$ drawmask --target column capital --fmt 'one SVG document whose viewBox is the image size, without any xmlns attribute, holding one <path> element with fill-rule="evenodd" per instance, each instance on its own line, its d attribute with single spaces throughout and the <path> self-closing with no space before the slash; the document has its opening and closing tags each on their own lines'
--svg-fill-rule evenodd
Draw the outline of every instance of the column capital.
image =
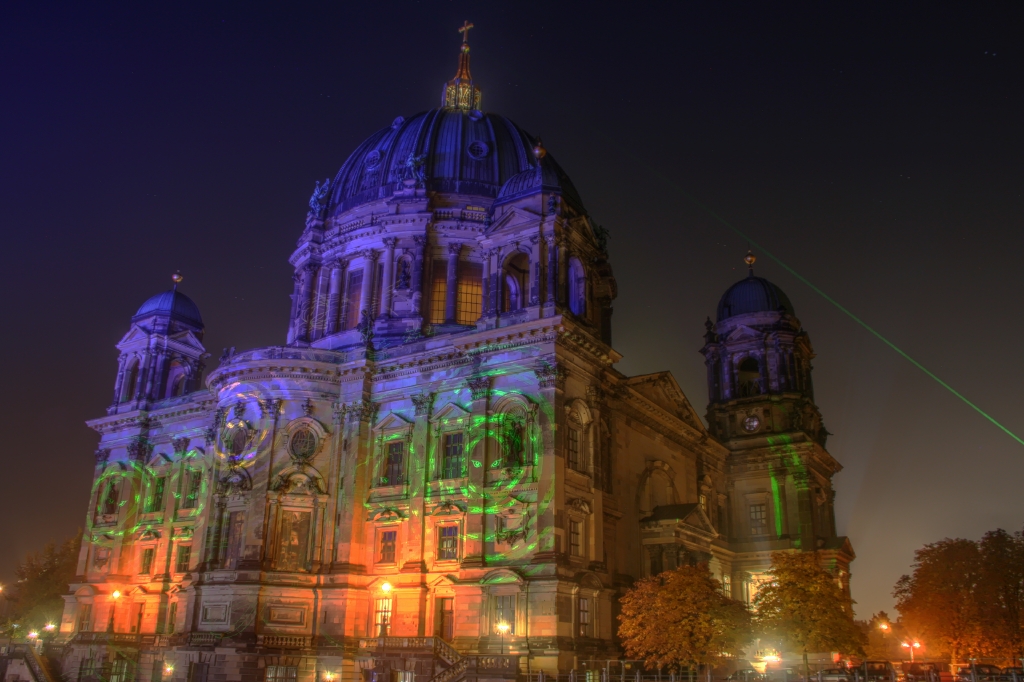
<svg viewBox="0 0 1024 682">
<path fill-rule="evenodd" d="M 382 241 L 389 250 L 393 250 L 396 246 L 398 241 L 397 237 L 385 237 Z"/>
<path fill-rule="evenodd" d="M 366 249 L 359 252 L 359 255 L 371 262 L 375 262 L 380 256 L 379 252 L 373 249 Z"/>
<path fill-rule="evenodd" d="M 459 256 L 462 250 L 463 244 L 458 242 L 448 243 L 448 252 L 450 256 Z"/>
</svg>

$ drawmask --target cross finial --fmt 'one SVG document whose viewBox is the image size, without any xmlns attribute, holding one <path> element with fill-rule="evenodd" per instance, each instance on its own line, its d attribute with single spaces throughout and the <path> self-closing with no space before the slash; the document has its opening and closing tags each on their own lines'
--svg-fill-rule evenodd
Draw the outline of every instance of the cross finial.
<svg viewBox="0 0 1024 682">
<path fill-rule="evenodd" d="M 474 24 L 473 24 L 465 20 L 463 26 L 458 29 L 458 32 L 462 34 L 463 40 L 463 44 L 468 44 L 468 34 L 470 29 L 474 28 Z"/>
</svg>

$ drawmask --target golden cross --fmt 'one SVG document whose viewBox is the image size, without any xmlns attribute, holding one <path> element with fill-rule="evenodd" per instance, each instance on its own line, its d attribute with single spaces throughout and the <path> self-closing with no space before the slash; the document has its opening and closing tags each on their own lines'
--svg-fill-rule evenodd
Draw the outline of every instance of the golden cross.
<svg viewBox="0 0 1024 682">
<path fill-rule="evenodd" d="M 463 34 L 463 43 L 466 44 L 468 43 L 468 33 L 470 29 L 474 28 L 474 24 L 464 20 L 464 25 L 458 29 L 459 33 Z"/>
</svg>

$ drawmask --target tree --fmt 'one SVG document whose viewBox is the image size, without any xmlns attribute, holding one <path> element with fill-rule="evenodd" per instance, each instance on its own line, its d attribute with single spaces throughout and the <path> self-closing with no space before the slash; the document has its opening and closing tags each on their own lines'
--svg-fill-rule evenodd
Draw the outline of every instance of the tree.
<svg viewBox="0 0 1024 682">
<path fill-rule="evenodd" d="M 40 552 L 30 552 L 15 570 L 18 580 L 12 595 L 7 596 L 13 604 L 9 620 L 19 624 L 18 633 L 40 628 L 48 623 L 57 623 L 62 613 L 64 602 L 62 595 L 66 594 L 70 582 L 74 579 L 81 543 L 81 533 L 58 544 L 51 541 Z"/>
<path fill-rule="evenodd" d="M 948 538 L 916 551 L 912 574 L 902 576 L 897 583 L 893 594 L 897 601 L 896 607 L 909 628 L 920 633 L 931 647 L 951 656 L 953 663 L 964 661 L 964 656 L 981 656 L 984 652 L 982 630 L 978 605 L 978 587 L 982 571 L 982 559 L 978 544 L 969 540 Z"/>
<path fill-rule="evenodd" d="M 908 633 L 901 622 L 892 620 L 885 611 L 880 611 L 872 616 L 869 621 L 856 621 L 866 637 L 865 653 L 868 659 L 885 660 L 895 659 L 901 657 L 900 643 L 908 638 Z"/>
<path fill-rule="evenodd" d="M 808 652 L 827 652 L 834 651 L 862 655 L 865 637 L 853 620 L 853 601 L 835 577 L 819 565 L 816 553 L 777 552 L 772 555 L 771 580 L 759 590 L 754 602 L 755 612 L 753 621 L 755 634 L 779 643 L 780 649 L 801 652 L 803 657 L 805 677 L 809 679 Z"/>
<path fill-rule="evenodd" d="M 985 534 L 979 544 L 980 570 L 978 589 L 978 602 L 984 605 L 984 612 L 979 619 L 982 627 L 982 638 L 988 653 L 998 655 L 1014 663 L 1024 656 L 1024 556 L 1024 537 L 1020 532 L 1012 535 L 1001 528 Z"/>
<path fill-rule="evenodd" d="M 710 668 L 728 654 L 738 654 L 740 647 L 750 639 L 750 618 L 744 604 L 724 596 L 721 583 L 712 577 L 705 563 L 695 566 L 684 566 L 639 581 L 622 597 L 619 634 L 627 655 L 636 659 L 643 659 L 648 667 L 664 667 L 672 671 L 703 666 Z"/>
</svg>

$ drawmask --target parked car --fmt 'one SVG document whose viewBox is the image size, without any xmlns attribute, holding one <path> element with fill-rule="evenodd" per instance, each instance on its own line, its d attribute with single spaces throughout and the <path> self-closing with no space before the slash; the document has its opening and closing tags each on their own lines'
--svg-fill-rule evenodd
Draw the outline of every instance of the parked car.
<svg viewBox="0 0 1024 682">
<path fill-rule="evenodd" d="M 765 676 L 758 672 L 752 668 L 747 668 L 743 669 L 738 669 L 726 678 L 730 682 L 765 682 Z"/>
<path fill-rule="evenodd" d="M 972 673 L 972 665 L 962 665 L 958 666 L 955 674 L 955 679 L 959 682 L 976 682 L 1001 682 L 1003 678 L 1003 672 L 998 666 L 987 664 L 974 664 Z"/>
<path fill-rule="evenodd" d="M 831 668 L 824 669 L 815 674 L 812 674 L 812 682 L 852 682 L 853 677 L 850 671 L 845 668 Z"/>
<path fill-rule="evenodd" d="M 863 662 L 858 666 L 851 668 L 853 679 L 859 682 L 896 682 L 897 676 L 894 666 L 889 661 L 869 660 Z"/>
<path fill-rule="evenodd" d="M 902 668 L 907 682 L 938 682 L 941 676 L 942 666 L 936 663 L 926 662 L 904 662 Z"/>
</svg>

